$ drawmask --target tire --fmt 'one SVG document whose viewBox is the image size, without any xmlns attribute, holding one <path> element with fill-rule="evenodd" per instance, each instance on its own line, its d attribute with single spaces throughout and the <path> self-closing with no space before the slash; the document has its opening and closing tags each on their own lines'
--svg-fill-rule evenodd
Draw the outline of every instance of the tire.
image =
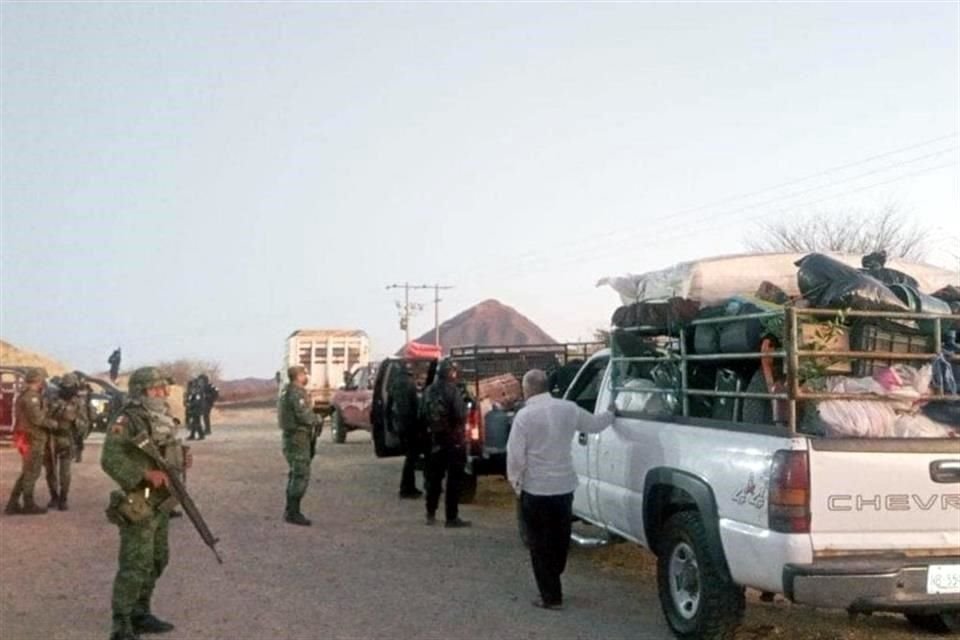
<svg viewBox="0 0 960 640">
<path fill-rule="evenodd" d="M 477 476 L 474 474 L 465 474 L 462 481 L 460 496 L 460 504 L 471 504 L 475 501 L 477 489 Z"/>
<path fill-rule="evenodd" d="M 715 550 L 711 549 L 701 515 L 695 511 L 685 511 L 672 516 L 665 525 L 659 537 L 657 567 L 657 579 L 660 602 L 668 624 L 679 640 L 731 640 L 743 618 L 745 607 L 744 589 L 734 583 L 725 566 L 717 566 Z M 681 586 L 680 580 L 687 582 Z"/>
<path fill-rule="evenodd" d="M 773 423 L 772 401 L 759 399 L 745 399 L 743 403 L 742 416 L 742 422 L 749 424 L 763 424 L 768 425 Z M 762 370 L 758 369 L 751 378 L 745 391 L 748 393 L 768 393 L 767 385 Z"/>
<path fill-rule="evenodd" d="M 948 635 L 960 635 L 960 612 L 953 611 L 936 614 L 905 614 L 906 618 L 911 625 L 921 630 L 936 634 Z"/>
<path fill-rule="evenodd" d="M 338 444 L 342 444 L 346 442 L 348 430 L 347 426 L 344 422 L 340 413 L 339 410 L 334 410 L 332 421 L 333 439 L 334 443 Z"/>
</svg>

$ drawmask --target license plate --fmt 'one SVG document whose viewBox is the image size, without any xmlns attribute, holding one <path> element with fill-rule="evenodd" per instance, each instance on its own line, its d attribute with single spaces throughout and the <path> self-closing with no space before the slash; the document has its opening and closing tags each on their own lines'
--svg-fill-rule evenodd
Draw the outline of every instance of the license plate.
<svg viewBox="0 0 960 640">
<path fill-rule="evenodd" d="M 960 564 L 954 564 L 952 565 L 931 565 L 928 570 L 927 585 L 927 594 L 960 594 Z"/>
</svg>

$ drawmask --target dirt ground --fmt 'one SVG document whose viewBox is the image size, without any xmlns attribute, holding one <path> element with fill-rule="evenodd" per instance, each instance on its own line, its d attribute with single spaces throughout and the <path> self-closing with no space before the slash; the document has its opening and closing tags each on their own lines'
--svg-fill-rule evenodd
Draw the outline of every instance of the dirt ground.
<svg viewBox="0 0 960 640">
<path fill-rule="evenodd" d="M 400 460 L 377 460 L 366 433 L 352 433 L 346 445 L 330 445 L 328 431 L 313 466 L 314 479 L 303 509 L 315 521 L 312 528 L 296 528 L 280 522 L 286 470 L 270 410 L 225 411 L 211 438 L 194 446 L 195 462 L 188 484 L 220 542 L 225 564 L 219 567 L 186 519 L 174 520 L 171 532 L 172 560 L 155 593 L 154 612 L 179 626 L 167 639 L 365 639 L 370 638 L 671 639 L 660 613 L 650 555 L 626 543 L 595 550 L 573 549 L 565 581 L 567 609 L 549 613 L 529 606 L 535 591 L 526 553 L 516 538 L 512 497 L 503 479 L 484 478 L 478 503 L 462 508 L 473 529 L 451 531 L 422 525 L 423 503 L 397 500 Z M 83 462 L 76 466 L 70 512 L 34 517 L 0 517 L 0 638 L 50 640 L 106 638 L 109 632 L 109 596 L 118 542 L 116 530 L 102 515 L 112 483 L 99 469 L 100 440 L 89 441 Z M 814 611 L 780 602 L 772 605 L 753 602 L 740 637 L 816 640 L 904 640 L 917 637 L 899 616 L 850 619 L 843 613 Z M 19 467 L 15 451 L 0 448 L 0 495 L 7 497 Z M 41 479 L 37 496 L 46 499 L 46 487 Z"/>
</svg>

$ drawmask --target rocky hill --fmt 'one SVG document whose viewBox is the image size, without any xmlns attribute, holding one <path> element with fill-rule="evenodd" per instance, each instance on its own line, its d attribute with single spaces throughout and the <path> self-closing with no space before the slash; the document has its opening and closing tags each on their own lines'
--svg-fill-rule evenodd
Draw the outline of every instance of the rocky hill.
<svg viewBox="0 0 960 640">
<path fill-rule="evenodd" d="M 528 318 L 511 307 L 490 298 L 466 310 L 441 324 L 440 329 L 440 342 L 445 353 L 452 347 L 471 345 L 507 345 L 556 344 L 555 340 Z M 415 340 L 427 344 L 433 344 L 435 331 L 431 330 Z"/>
<path fill-rule="evenodd" d="M 41 354 L 21 349 L 7 342 L 0 340 L 0 366 L 21 367 L 37 367 L 44 368 L 50 376 L 61 375 L 69 371 L 67 366 Z"/>
</svg>

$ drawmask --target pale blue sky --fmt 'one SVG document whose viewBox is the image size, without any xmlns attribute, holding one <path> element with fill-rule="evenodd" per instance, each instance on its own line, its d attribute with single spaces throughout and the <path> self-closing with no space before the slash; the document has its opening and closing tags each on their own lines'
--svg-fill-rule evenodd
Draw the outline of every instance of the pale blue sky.
<svg viewBox="0 0 960 640">
<path fill-rule="evenodd" d="M 285 336 L 296 327 L 360 327 L 370 332 L 376 353 L 393 351 L 402 341 L 389 284 L 401 280 L 449 282 L 444 316 L 492 296 L 518 308 L 559 339 L 576 339 L 607 323 L 617 296 L 592 285 L 603 275 L 659 268 L 683 259 L 740 251 L 745 232 L 767 218 L 897 203 L 938 236 L 928 260 L 955 268 L 960 260 L 960 138 L 960 10 L 957 4 L 562 4 L 321 4 L 4 4 L 2 10 L 1 337 L 88 370 L 103 369 L 108 352 L 120 343 L 128 365 L 185 356 L 220 360 L 229 376 L 270 376 L 279 364 Z M 854 165 L 743 198 L 736 197 L 848 164 Z M 433 325 L 430 309 L 414 321 L 415 334 Z"/>
</svg>

